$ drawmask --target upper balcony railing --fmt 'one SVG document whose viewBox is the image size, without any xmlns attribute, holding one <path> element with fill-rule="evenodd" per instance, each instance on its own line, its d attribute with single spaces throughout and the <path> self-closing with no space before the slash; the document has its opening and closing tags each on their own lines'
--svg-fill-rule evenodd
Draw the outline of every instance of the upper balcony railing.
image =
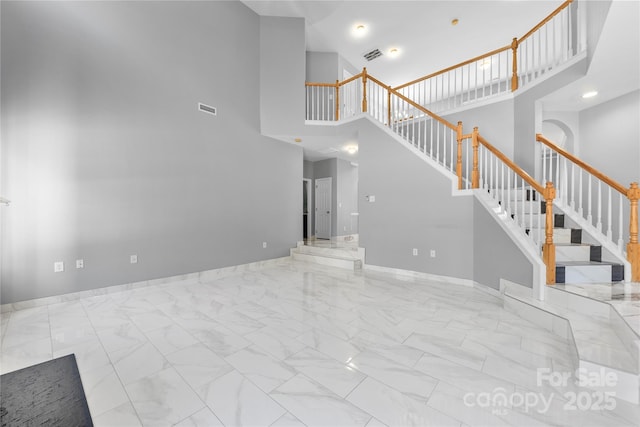
<svg viewBox="0 0 640 427">
<path fill-rule="evenodd" d="M 528 84 L 568 61 L 584 50 L 583 26 L 579 15 L 578 2 L 568 0 L 523 36 L 512 40 L 510 44 L 442 70 L 393 88 L 434 112 L 439 112 L 464 106 L 470 103 L 514 91 Z"/>
</svg>

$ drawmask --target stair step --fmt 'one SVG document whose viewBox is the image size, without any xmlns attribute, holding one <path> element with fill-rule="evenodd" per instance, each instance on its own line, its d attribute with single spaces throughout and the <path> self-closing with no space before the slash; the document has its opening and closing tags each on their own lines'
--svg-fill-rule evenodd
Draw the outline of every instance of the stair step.
<svg viewBox="0 0 640 427">
<path fill-rule="evenodd" d="M 602 246 L 576 243 L 556 243 L 556 262 L 558 263 L 579 261 L 582 262 L 586 262 L 593 261 L 600 262 L 602 258 Z"/>
<path fill-rule="evenodd" d="M 337 257 L 351 258 L 363 260 L 364 258 L 364 249 L 357 247 L 323 247 L 307 245 L 301 245 L 294 249 L 300 253 L 304 253 L 314 255 L 326 255 L 332 257 Z"/>
<path fill-rule="evenodd" d="M 294 249 L 291 249 L 291 256 L 293 260 L 313 263 L 340 268 L 348 269 L 353 271 L 362 269 L 363 261 L 355 256 L 344 256 L 339 253 L 334 255 L 326 253 L 309 253 L 302 250 L 301 252 L 298 247 Z"/>
<path fill-rule="evenodd" d="M 588 261 L 590 262 L 578 261 L 564 261 L 556 263 L 556 283 L 605 283 L 618 282 L 624 280 L 624 266 L 620 264 L 604 262 Z"/>
</svg>

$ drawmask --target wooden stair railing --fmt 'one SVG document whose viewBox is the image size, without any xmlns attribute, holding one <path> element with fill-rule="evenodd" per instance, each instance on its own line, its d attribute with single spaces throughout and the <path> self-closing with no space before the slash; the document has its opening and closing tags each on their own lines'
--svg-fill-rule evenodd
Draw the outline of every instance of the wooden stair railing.
<svg viewBox="0 0 640 427">
<path fill-rule="evenodd" d="M 640 281 L 640 244 L 638 240 L 638 201 L 640 197 L 640 189 L 637 182 L 632 182 L 628 188 L 598 170 L 560 147 L 542 135 L 537 133 L 535 140 L 541 144 L 542 162 L 542 171 L 543 179 L 554 180 L 559 191 L 559 201 L 565 206 L 573 210 L 586 221 L 596 228 L 611 244 L 617 246 L 620 254 L 624 256 L 624 219 L 623 198 L 627 199 L 629 203 L 629 238 L 626 248 L 626 257 L 631 265 L 631 281 Z M 618 193 L 619 202 L 616 206 L 612 192 Z M 618 227 L 614 227 L 614 219 L 618 222 Z M 601 211 L 604 203 L 605 214 Z M 606 229 L 602 230 L 604 220 Z M 586 192 L 587 200 L 582 196 Z M 585 188 L 584 182 L 586 178 L 587 184 Z"/>
<path fill-rule="evenodd" d="M 333 84 L 309 83 L 307 88 L 328 87 L 334 91 L 336 102 L 334 120 L 340 119 L 341 103 L 359 104 L 355 100 L 346 101 L 339 91 L 351 83 L 360 90 L 349 92 L 348 97 L 361 96 L 361 111 L 389 128 L 415 148 L 446 168 L 450 172 L 456 175 L 459 189 L 486 189 L 501 206 L 502 211 L 516 223 L 537 251 L 542 250 L 542 257 L 546 267 L 546 283 L 555 284 L 555 248 L 553 240 L 553 201 L 556 196 L 556 190 L 550 181 L 544 187 L 481 136 L 476 126 L 471 133 L 464 134 L 462 121 L 454 125 L 403 94 L 370 75 L 365 70 L 347 80 Z M 533 223 L 533 207 L 536 202 L 536 193 L 544 197 L 546 208 L 544 226 L 538 215 L 538 224 Z M 531 214 L 527 225 L 527 208 Z M 540 234 L 544 227 L 544 241 Z M 362 86 L 356 81 L 362 78 Z"/>
</svg>

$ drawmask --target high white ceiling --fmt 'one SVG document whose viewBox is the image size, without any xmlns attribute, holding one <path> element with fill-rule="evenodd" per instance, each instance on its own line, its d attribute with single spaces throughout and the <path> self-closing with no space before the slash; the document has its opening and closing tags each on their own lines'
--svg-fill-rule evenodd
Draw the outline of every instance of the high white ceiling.
<svg viewBox="0 0 640 427">
<path fill-rule="evenodd" d="M 561 0 L 514 1 L 476 0 L 458 1 L 454 0 L 442 1 L 423 0 L 413 1 L 397 1 L 341 0 L 337 1 L 245 0 L 244 3 L 260 15 L 273 16 L 304 17 L 306 24 L 306 45 L 308 51 L 337 52 L 355 67 L 361 69 L 366 66 L 370 74 L 387 84 L 395 86 L 501 47 L 510 44 L 512 39 L 523 35 L 561 4 Z M 363 58 L 363 54 L 377 48 L 383 52 L 383 56 L 369 62 Z M 366 26 L 365 34 L 360 37 L 354 35 L 354 29 L 359 23 Z M 393 46 L 401 52 L 396 58 L 391 58 L 388 52 Z M 454 26 L 450 23 L 456 17 L 460 22 Z"/>
</svg>

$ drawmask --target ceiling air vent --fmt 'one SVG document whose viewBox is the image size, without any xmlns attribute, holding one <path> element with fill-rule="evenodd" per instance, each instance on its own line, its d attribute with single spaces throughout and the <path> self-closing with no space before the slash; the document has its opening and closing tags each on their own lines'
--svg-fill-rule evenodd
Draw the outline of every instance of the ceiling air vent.
<svg viewBox="0 0 640 427">
<path fill-rule="evenodd" d="M 381 56 L 382 56 L 382 52 L 378 49 L 375 49 L 368 52 L 363 55 L 366 60 L 368 61 L 372 61 L 372 60 Z"/>
<path fill-rule="evenodd" d="M 198 103 L 198 107 L 200 111 L 210 114 L 215 115 L 217 115 L 217 110 L 216 108 L 202 103 Z"/>
</svg>

